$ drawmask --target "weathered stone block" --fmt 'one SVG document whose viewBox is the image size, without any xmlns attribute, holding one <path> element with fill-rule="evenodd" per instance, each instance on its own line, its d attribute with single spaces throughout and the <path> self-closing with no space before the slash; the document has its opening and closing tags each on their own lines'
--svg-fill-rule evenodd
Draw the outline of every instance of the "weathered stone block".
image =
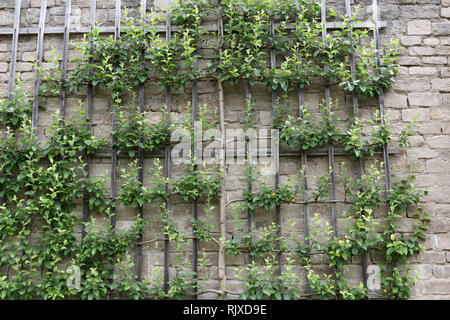
<svg viewBox="0 0 450 320">
<path fill-rule="evenodd" d="M 407 99 L 406 95 L 398 94 L 397 94 L 393 92 L 387 92 L 385 96 L 385 101 L 386 107 L 395 108 L 407 108 Z"/>
<path fill-rule="evenodd" d="M 427 56 L 422 58 L 422 63 L 427 64 L 437 64 L 437 65 L 441 64 L 446 65 L 447 63 L 447 58 L 445 57 L 429 57 Z"/>
<path fill-rule="evenodd" d="M 441 135 L 443 136 L 435 136 L 427 138 L 427 142 L 430 147 L 434 149 L 449 149 L 450 147 L 450 136 L 446 135 Z"/>
<path fill-rule="evenodd" d="M 448 197 L 449 191 L 450 193 L 450 188 L 448 187 L 439 186 L 439 188 L 431 189 L 428 194 L 423 200 L 426 202 L 443 203 L 450 203 L 450 198 Z M 444 226 L 442 224 L 440 227 L 442 231 Z"/>
<path fill-rule="evenodd" d="M 450 33 L 450 22 L 439 22 L 433 24 L 433 34 L 438 35 L 449 35 Z"/>
<path fill-rule="evenodd" d="M 1 10 L 0 13 L 0 25 L 5 26 L 9 26 L 9 27 L 13 25 L 14 18 L 14 14 L 13 11 L 9 10 Z"/>
<path fill-rule="evenodd" d="M 436 46 L 436 45 L 440 44 L 440 39 L 435 37 L 429 37 L 431 38 L 427 38 L 423 39 L 423 43 L 426 45 L 432 46 Z"/>
<path fill-rule="evenodd" d="M 448 108 L 436 107 L 431 109 L 431 118 L 432 120 L 449 121 L 450 119 L 450 109 Z"/>
<path fill-rule="evenodd" d="M 427 47 L 423 46 L 417 47 L 419 46 L 413 46 L 415 47 L 410 47 L 408 50 L 409 55 L 414 56 L 428 56 L 433 55 L 437 52 L 436 51 L 433 47 L 425 46 Z"/>
<path fill-rule="evenodd" d="M 423 280 L 430 279 L 432 275 L 432 266 L 430 265 L 425 264 L 421 264 L 419 265 L 415 265 L 411 266 L 411 270 L 415 273 L 417 270 L 417 275 L 418 279 Z"/>
<path fill-rule="evenodd" d="M 431 33 L 431 22 L 428 20 L 414 20 L 409 22 L 408 21 L 407 27 L 408 31 L 408 35 L 427 35 Z"/>
<path fill-rule="evenodd" d="M 443 159 L 432 159 L 427 161 L 427 171 L 431 173 L 434 172 L 446 172 L 450 171 L 450 161 L 447 161 Z"/>
<path fill-rule="evenodd" d="M 439 153 L 426 147 L 422 147 L 420 148 L 411 148 L 407 149 L 407 156 L 413 158 L 419 158 L 430 159 L 434 158 L 439 155 Z"/>
<path fill-rule="evenodd" d="M 449 56 L 450 54 L 450 46 L 439 46 L 437 47 L 436 48 L 436 54 L 439 55 Z"/>
<path fill-rule="evenodd" d="M 409 74 L 414 75 L 436 75 L 438 71 L 437 68 L 431 67 L 410 67 L 409 70 Z"/>
<path fill-rule="evenodd" d="M 434 79 L 436 80 L 432 80 L 432 86 L 433 90 L 437 90 L 441 92 L 450 92 L 450 79 Z"/>
<path fill-rule="evenodd" d="M 420 65 L 420 58 L 418 57 L 412 57 L 402 56 L 404 57 L 400 57 L 400 65 L 404 66 L 419 65 Z"/>
<path fill-rule="evenodd" d="M 22 61 L 26 62 L 27 61 L 33 61 L 35 59 L 36 55 L 34 52 L 27 52 L 23 53 L 22 57 Z"/>
<path fill-rule="evenodd" d="M 39 22 L 40 9 L 34 8 L 30 8 L 26 10 L 26 17 L 25 17 L 27 25 L 28 24 L 35 24 Z"/>
<path fill-rule="evenodd" d="M 441 103 L 442 99 L 441 95 L 437 94 L 427 93 L 412 93 L 408 94 L 408 101 L 410 106 L 422 106 L 426 107 L 437 106 Z"/>
<path fill-rule="evenodd" d="M 445 250 L 450 250 L 450 233 L 446 233 L 448 234 L 442 234 L 436 235 L 436 246 L 438 249 Z"/>
<path fill-rule="evenodd" d="M 419 262 L 421 262 L 429 264 L 444 264 L 445 262 L 445 252 L 425 251 L 416 256 L 414 260 L 416 260 Z"/>
<path fill-rule="evenodd" d="M 407 79 L 400 79 L 394 83 L 394 88 L 399 91 L 420 92 L 424 92 L 428 90 L 431 87 L 430 80 L 419 79 L 415 78 L 411 78 Z"/>
<path fill-rule="evenodd" d="M 422 293 L 425 294 L 436 294 L 440 295 L 445 294 L 450 294 L 450 281 L 444 280 L 431 280 L 426 282 L 425 282 L 422 288 Z"/>
<path fill-rule="evenodd" d="M 7 71 L 9 68 L 9 64 L 7 63 L 2 62 L 1 64 L 0 62 L 0 73 L 7 72 Z"/>
<path fill-rule="evenodd" d="M 420 122 L 425 121 L 429 121 L 430 119 L 430 110 L 425 108 L 419 108 L 415 109 L 403 109 L 402 112 L 402 120 L 406 122 L 418 121 Z"/>
<path fill-rule="evenodd" d="M 433 276 L 436 278 L 450 278 L 450 266 L 434 266 L 433 269 Z"/>
<path fill-rule="evenodd" d="M 422 43 L 422 38 L 419 36 L 405 36 L 401 38 L 401 44 L 404 46 L 410 46 L 421 45 Z"/>
</svg>

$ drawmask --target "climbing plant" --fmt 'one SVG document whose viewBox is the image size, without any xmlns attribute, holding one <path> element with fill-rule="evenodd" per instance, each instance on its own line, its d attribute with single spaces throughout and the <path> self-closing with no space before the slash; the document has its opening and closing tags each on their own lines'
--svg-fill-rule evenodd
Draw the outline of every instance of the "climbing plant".
<svg viewBox="0 0 450 320">
<path fill-rule="evenodd" d="M 303 297 L 297 267 L 302 267 L 311 296 L 326 299 L 368 299 L 370 295 L 363 283 L 353 285 L 345 272 L 354 259 L 375 252 L 383 256 L 381 291 L 388 298 L 401 299 L 410 297 L 415 278 L 402 266 L 410 257 L 423 251 L 427 218 L 420 206 L 425 191 L 418 190 L 411 176 L 397 178 L 389 190 L 385 190 L 383 165 L 377 162 L 355 179 L 329 169 L 324 176 L 316 177 L 314 187 L 306 193 L 303 181 L 307 176 L 304 169 L 286 182 L 277 184 L 268 181 L 251 164 L 244 182 L 255 187 L 245 191 L 232 209 L 235 215 L 232 239 L 216 238 L 214 201 L 221 196 L 221 180 L 226 173 L 217 166 L 197 161 L 191 148 L 182 176 L 168 179 L 158 158 L 154 162 L 145 185 L 139 181 L 138 172 L 143 169 L 135 158 L 139 151 L 151 153 L 167 144 L 172 131 L 184 128 L 191 146 L 195 141 L 195 120 L 199 120 L 203 131 L 218 127 L 217 115 L 205 105 L 196 106 L 197 116 L 194 120 L 192 105 L 187 105 L 183 116 L 172 119 L 166 108 L 162 108 L 159 120 L 151 122 L 149 114 L 124 101 L 143 85 L 158 86 L 159 90 L 188 90 L 192 81 L 210 77 L 235 85 L 245 80 L 251 89 L 258 81 L 279 94 L 271 128 L 279 130 L 281 142 L 303 152 L 330 145 L 342 147 L 355 160 L 363 160 L 395 142 L 406 147 L 415 127 L 407 126 L 397 138 L 391 130 L 388 117 L 376 113 L 372 120 L 355 119 L 345 128 L 335 111 L 342 109 L 338 100 L 322 101 L 316 114 L 302 105 L 301 116 L 288 115 L 290 92 L 313 85 L 335 85 L 345 92 L 366 98 L 376 97 L 391 87 L 399 70 L 399 44 L 393 39 L 381 49 L 379 64 L 374 41 L 368 41 L 369 30 L 355 29 L 356 17 L 342 17 L 340 27 L 324 33 L 320 6 L 312 1 L 222 0 L 220 5 L 195 1 L 179 2 L 161 14 L 152 11 L 141 20 L 125 14 L 123 33 L 105 36 L 97 25 L 74 45 L 80 57 L 73 60 L 74 68 L 64 79 L 59 57 L 53 52 L 50 70 L 41 70 L 40 103 L 45 108 L 45 98 L 59 94 L 62 89 L 79 94 L 87 85 L 109 93 L 113 105 L 114 127 L 111 133 L 114 150 L 133 159 L 127 167 L 121 163 L 120 189 L 116 198 L 110 196 L 105 177 L 89 177 L 84 162 L 86 156 L 93 155 L 107 144 L 107 139 L 96 138 L 90 130 L 90 121 L 82 103 L 69 120 L 56 113 L 44 143 L 39 142 L 31 123 L 32 102 L 19 82 L 8 99 L 0 101 L 0 123 L 5 138 L 0 140 L 0 281 L 0 299 L 104 299 L 114 297 L 138 299 L 187 299 L 201 292 L 208 273 L 192 271 L 188 246 L 190 239 L 222 245 L 231 257 L 247 252 L 254 261 L 236 271 L 242 284 L 241 299 L 298 299 Z M 344 183 L 344 202 L 349 203 L 345 228 L 338 237 L 332 227 L 316 215 L 311 226 L 311 235 L 304 240 L 293 231 L 282 235 L 279 224 L 271 223 L 259 229 L 242 219 L 242 213 L 268 212 L 281 206 L 331 202 L 329 192 L 333 173 Z M 130 251 L 137 245 L 168 240 L 174 242 L 177 250 L 173 276 L 165 289 L 160 271 L 156 267 L 151 280 L 141 280 L 134 273 Z M 132 208 L 155 207 L 158 215 L 161 238 L 144 239 L 147 223 L 139 215 L 127 230 L 114 229 L 107 223 L 113 216 L 111 210 L 116 204 Z M 204 201 L 203 216 L 191 220 L 193 232 L 188 235 L 178 228 L 175 214 L 166 204 L 173 195 L 187 203 Z M 250 95 L 243 118 L 246 131 L 255 127 L 254 106 Z M 400 221 L 416 207 L 415 225 L 409 232 L 399 232 Z M 320 275 L 313 263 L 313 254 L 322 254 L 332 274 Z M 83 199 L 94 214 L 88 222 L 75 215 L 77 204 Z M 204 40 L 216 36 L 217 44 L 204 67 Z M 224 33 L 215 34 L 205 27 L 208 20 L 221 18 Z M 210 264 L 206 252 L 198 258 L 199 268 L 205 270 Z M 173 32 L 162 37 L 158 26 L 165 23 L 174 27 Z M 386 202 L 389 210 L 382 219 L 374 213 Z M 327 18 L 338 18 L 335 10 L 328 10 Z M 78 227 L 81 223 L 84 235 L 79 240 Z M 80 284 L 69 285 L 78 275 Z M 279 272 L 281 260 L 285 270 Z M 351 56 L 356 66 L 352 71 Z"/>
<path fill-rule="evenodd" d="M 149 118 L 146 117 L 146 113 L 141 113 L 135 106 L 119 106 L 116 116 L 116 130 L 113 130 L 111 134 L 114 138 L 115 147 L 117 148 L 118 154 L 126 152 L 132 158 L 137 155 L 139 148 L 145 152 L 155 151 L 168 140 L 170 127 L 167 113 L 163 110 L 161 118 L 155 122 L 151 122 Z"/>
</svg>

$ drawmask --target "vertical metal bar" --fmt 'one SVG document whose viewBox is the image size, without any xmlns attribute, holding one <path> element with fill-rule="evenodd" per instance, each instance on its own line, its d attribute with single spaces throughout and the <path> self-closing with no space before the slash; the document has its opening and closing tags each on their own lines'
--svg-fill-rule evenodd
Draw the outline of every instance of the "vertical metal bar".
<svg viewBox="0 0 450 320">
<path fill-rule="evenodd" d="M 302 183 L 303 185 L 303 199 L 304 205 L 303 203 L 304 225 L 304 236 L 305 246 L 309 246 L 310 243 L 309 240 L 310 233 L 309 228 L 309 217 L 308 196 L 308 192 L 307 169 L 308 168 L 307 161 L 307 157 L 306 153 L 303 149 L 301 152 L 301 160 L 303 171 Z M 304 104 L 304 91 L 300 88 L 298 92 L 299 115 L 302 120 L 304 116 L 302 107 Z M 305 273 L 306 294 L 310 294 L 310 288 L 308 279 Z"/>
<path fill-rule="evenodd" d="M 169 240 L 167 234 L 164 243 L 164 290 L 167 294 L 169 287 Z M 170 178 L 171 150 L 171 146 L 168 143 L 165 148 L 165 178 L 168 179 Z M 171 110 L 171 88 L 166 86 L 166 101 L 167 115 L 170 122 L 171 116 L 170 117 Z M 168 43 L 171 39 L 171 22 L 170 15 L 169 12 L 166 16 L 166 40 Z M 170 204 L 170 200 L 167 200 L 166 205 L 167 214 L 169 214 Z M 166 192 L 169 193 L 169 185 L 170 184 L 166 183 Z"/>
<path fill-rule="evenodd" d="M 375 48 L 376 56 L 376 66 L 377 68 L 381 66 L 381 61 L 379 33 L 379 26 L 378 7 L 377 0 L 372 0 L 373 20 L 374 26 L 375 24 L 374 31 Z M 385 169 L 386 193 L 388 197 L 391 187 L 390 168 L 390 163 L 388 151 L 386 145 L 383 149 L 383 153 Z M 382 126 L 385 122 L 385 105 L 384 92 L 379 93 L 379 108 Z"/>
<path fill-rule="evenodd" d="M 37 135 L 38 112 L 39 106 L 39 96 L 40 82 L 41 84 L 40 77 L 40 72 L 39 67 L 40 69 L 41 64 L 43 49 L 43 44 L 45 29 L 45 25 L 47 4 L 47 0 L 43 0 L 41 4 L 38 32 L 37 44 L 36 55 L 36 62 L 35 81 L 33 101 L 32 116 L 32 128 L 35 135 Z"/>
<path fill-rule="evenodd" d="M 308 166 L 307 161 L 307 156 L 306 152 L 302 149 L 300 153 L 302 167 L 303 171 L 302 171 L 303 197 L 303 212 L 304 218 L 303 222 L 304 230 L 304 242 L 306 247 L 309 247 L 310 243 L 309 238 L 310 234 L 309 227 L 309 218 L 308 195 L 308 191 L 307 170 Z M 304 93 L 303 89 L 299 86 L 298 93 L 298 104 L 299 108 L 298 110 L 300 119 L 303 120 L 304 116 L 303 107 L 305 103 Z M 305 272 L 305 292 L 307 296 L 310 292 L 310 286 L 307 272 Z M 296 4 L 296 8 L 298 9 L 298 4 Z M 296 22 L 298 22 L 298 18 L 296 18 Z M 301 64 L 301 59 L 298 58 Z"/>
<path fill-rule="evenodd" d="M 12 93 L 15 87 L 15 80 L 17 52 L 18 41 L 19 31 L 20 16 L 21 2 L 20 0 L 16 0 L 15 5 L 14 26 L 12 42 L 12 48 L 10 66 L 10 75 L 8 93 L 8 99 L 12 99 Z M 4 138 L 5 142 L 8 138 L 8 134 L 5 129 Z M 3 204 L 4 201 L 4 197 L 0 197 L 0 204 Z M 8 270 L 8 278 L 9 276 L 9 268 Z"/>
<path fill-rule="evenodd" d="M 278 189 L 280 181 L 279 164 L 279 141 L 272 141 L 272 146 L 275 146 L 275 150 L 272 150 L 273 154 L 274 167 L 275 171 L 275 188 Z M 281 208 L 278 204 L 275 209 L 276 209 L 276 224 L 278 228 L 277 235 L 281 238 Z M 272 89 L 272 110 L 274 120 L 277 115 L 277 91 Z M 276 55 L 275 50 L 272 45 L 270 52 L 270 57 L 271 69 L 276 69 Z M 279 276 L 282 272 L 282 253 L 278 250 L 277 261 L 278 268 L 277 270 Z M 274 36 L 274 25 L 271 20 L 270 28 L 271 40 Z M 280 251 L 280 243 L 278 243 L 278 249 Z"/>
<path fill-rule="evenodd" d="M 115 21 L 114 36 L 114 40 L 118 40 L 120 38 L 121 22 L 120 24 L 121 10 L 121 0 L 116 0 L 115 5 Z"/>
<path fill-rule="evenodd" d="M 362 259 L 362 269 L 363 283 L 365 288 L 367 289 L 367 270 L 368 258 L 367 253 L 364 253 Z M 353 116 L 354 120 L 358 120 L 359 116 L 358 103 L 357 95 L 354 91 L 352 95 Z M 362 156 L 356 159 L 357 176 L 358 180 L 362 178 L 363 166 Z M 350 54 L 349 58 L 351 70 L 352 80 L 355 80 L 355 75 L 356 71 L 355 60 L 354 54 Z M 345 0 L 346 17 L 351 20 L 352 12 L 350 0 Z"/>
<path fill-rule="evenodd" d="M 8 99 L 12 99 L 12 94 L 15 88 L 16 80 L 16 67 L 17 53 L 19 30 L 20 18 L 21 2 L 20 0 L 16 0 L 15 4 L 14 25 L 12 43 L 12 48 L 10 66 L 10 75 L 8 93 Z M 5 129 L 4 138 L 5 142 L 8 138 L 8 133 Z M 7 275 L 8 281 L 10 276 L 10 267 L 8 267 Z M 0 196 L 0 204 L 3 204 L 4 198 Z M 24 251 L 22 249 L 21 256 L 24 256 Z M 29 236 L 26 236 L 27 240 L 29 239 Z M 1 208 L 0 212 L 4 212 Z M 19 241 L 23 244 L 23 240 Z M 31 225 L 30 228 L 31 231 Z"/>
<path fill-rule="evenodd" d="M 375 42 L 376 64 L 377 68 L 381 66 L 381 61 L 379 33 L 379 24 L 378 7 L 377 0 L 372 0 L 373 21 L 374 25 L 374 38 Z M 390 161 L 387 146 L 384 146 L 383 149 L 384 166 L 385 172 L 385 186 L 386 196 L 388 199 L 390 192 L 391 188 L 390 165 Z M 385 123 L 385 107 L 384 92 L 379 93 L 379 109 L 381 120 L 381 124 L 384 125 Z M 397 263 L 396 261 L 391 261 L 391 267 L 396 267 Z M 388 202 L 388 214 L 390 214 L 390 206 Z"/>
<path fill-rule="evenodd" d="M 93 109 L 92 107 L 93 103 L 93 86 L 90 81 L 87 88 L 87 92 L 86 113 L 88 122 L 87 125 L 87 130 L 91 131 L 91 125 Z M 89 195 L 88 189 L 84 190 L 83 205 L 83 211 L 82 240 L 86 236 L 86 232 L 84 223 L 87 223 L 89 218 L 89 207 L 88 203 Z M 95 24 L 96 6 L 96 0 L 91 0 L 90 7 L 90 29 L 92 30 Z M 84 155 L 85 161 L 85 168 L 86 178 L 89 179 L 90 177 L 90 167 L 91 159 L 90 155 L 86 154 Z M 89 58 L 89 63 L 93 63 L 92 58 Z M 93 74 L 93 70 L 89 70 L 91 76 Z M 92 39 L 89 40 L 92 41 Z"/>
<path fill-rule="evenodd" d="M 116 184 L 117 178 L 117 149 L 115 146 L 115 140 L 113 136 L 112 140 L 111 163 L 111 199 L 113 203 L 114 203 L 117 196 Z M 120 37 L 120 26 L 121 4 L 121 0 L 116 0 L 115 5 L 115 25 L 114 40 L 117 41 Z M 117 101 L 113 101 L 113 115 L 112 119 L 113 123 L 112 127 L 113 131 L 117 131 L 117 117 L 118 105 Z M 110 224 L 113 229 L 116 224 L 116 218 L 115 216 L 116 212 L 115 205 L 113 204 L 111 208 Z"/>
<path fill-rule="evenodd" d="M 194 131 L 195 123 L 198 119 L 198 84 L 197 80 L 193 80 L 192 85 L 192 118 L 193 122 L 192 124 Z M 194 275 L 194 279 L 198 279 L 198 240 L 195 236 L 195 229 L 193 236 L 193 254 L 192 268 Z M 198 222 L 198 200 L 194 199 L 192 203 L 192 211 L 193 221 Z M 192 150 L 192 159 L 197 163 L 198 159 L 195 158 L 195 142 L 196 144 L 195 133 L 194 136 Z M 194 172 L 197 172 L 197 164 L 194 165 Z M 198 292 L 197 291 L 197 285 L 194 289 L 194 293 Z M 194 295 L 194 299 L 198 296 Z"/>
<path fill-rule="evenodd" d="M 138 241 L 137 249 L 136 266 L 136 272 L 138 281 L 142 280 L 142 250 L 143 250 L 141 242 L 142 242 L 142 235 Z M 144 174 L 144 158 L 143 149 L 139 147 L 138 154 L 138 180 L 140 185 L 143 186 Z M 139 89 L 139 111 L 142 116 L 144 112 L 145 85 L 142 84 Z M 146 0 L 141 0 L 141 18 L 143 24 L 144 22 L 144 17 L 146 14 Z M 139 218 L 143 219 L 143 206 L 138 206 L 138 214 Z M 143 48 L 143 52 L 141 58 L 141 62 L 144 58 L 145 51 L 144 53 L 145 48 Z"/>
<path fill-rule="evenodd" d="M 63 85 L 60 91 L 60 118 L 64 120 L 65 114 L 66 92 L 65 80 L 67 73 L 68 48 L 69 39 L 70 35 L 70 24 L 71 4 L 71 0 L 66 0 L 65 14 L 64 31 L 63 47 L 62 68 L 62 72 L 61 76 L 62 76 Z"/>
<path fill-rule="evenodd" d="M 331 142 L 328 147 L 328 157 L 330 173 L 329 172 L 330 184 L 330 193 L 332 221 L 333 232 L 335 237 L 338 237 L 337 219 L 336 196 L 335 192 L 334 161 L 334 148 Z M 326 22 L 326 0 L 321 0 L 321 13 L 322 33 L 323 41 L 325 44 L 327 35 Z M 331 89 L 329 84 L 325 84 L 325 99 L 326 115 L 329 116 L 330 114 L 329 109 L 331 101 Z M 328 65 L 324 65 L 324 71 L 327 72 L 328 70 Z"/>
<path fill-rule="evenodd" d="M 252 174 L 253 156 L 250 149 L 250 138 L 247 134 L 244 139 L 246 139 L 245 150 L 248 163 L 247 165 L 248 175 L 251 176 Z M 251 106 L 251 88 L 249 82 L 250 81 L 246 81 L 245 88 L 245 95 L 246 111 L 248 111 Z M 253 226 L 252 228 L 253 222 L 252 220 L 253 210 L 247 207 L 247 229 L 249 234 L 252 235 Z M 250 194 L 253 189 L 252 183 L 250 180 L 247 187 Z M 248 256 L 249 264 L 253 263 L 253 257 L 249 251 Z"/>
<path fill-rule="evenodd" d="M 141 0 L 140 2 L 141 18 L 143 21 L 145 14 L 146 16 L 147 6 L 147 0 Z"/>
<path fill-rule="evenodd" d="M 221 187 L 220 207 L 219 218 L 220 240 L 218 246 L 217 273 L 218 278 L 219 296 L 220 299 L 225 299 L 227 295 L 226 291 L 226 281 L 227 283 L 226 274 L 226 250 L 224 244 L 227 234 L 226 217 L 227 199 L 225 183 L 225 175 L 227 167 L 225 161 L 226 138 L 224 112 L 224 92 L 221 78 L 218 78 L 219 122 L 221 134 L 220 170 L 222 173 L 220 181 Z M 217 10 L 218 22 L 218 45 L 219 57 L 223 57 L 223 41 L 224 35 L 221 3 L 219 2 Z"/>
<path fill-rule="evenodd" d="M 11 99 L 12 93 L 14 89 L 16 81 L 16 68 L 17 52 L 19 32 L 20 15 L 21 7 L 21 0 L 15 0 L 15 4 L 14 25 L 12 43 L 12 46 L 10 66 L 10 75 L 8 93 L 8 98 Z"/>
</svg>

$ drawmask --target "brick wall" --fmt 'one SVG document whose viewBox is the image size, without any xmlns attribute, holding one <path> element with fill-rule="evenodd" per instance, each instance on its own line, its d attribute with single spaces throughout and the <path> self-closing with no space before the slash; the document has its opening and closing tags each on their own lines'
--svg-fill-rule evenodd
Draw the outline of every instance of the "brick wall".
<svg viewBox="0 0 450 320">
<path fill-rule="evenodd" d="M 392 165 L 395 172 L 405 172 L 408 164 L 417 178 L 420 186 L 430 191 L 425 200 L 431 220 L 425 245 L 427 250 L 420 255 L 411 259 L 410 265 L 418 274 L 419 280 L 414 290 L 413 298 L 450 299 L 450 71 L 448 65 L 450 58 L 450 0 L 379 0 L 381 20 L 387 21 L 387 27 L 381 31 L 382 43 L 393 37 L 400 39 L 402 46 L 400 75 L 392 90 L 386 93 L 386 102 L 391 118 L 391 125 L 397 133 L 417 116 L 418 131 L 411 139 L 412 147 L 392 156 Z M 244 86 L 225 84 L 225 117 L 227 129 L 243 126 Z M 31 60 L 36 54 L 36 35 L 20 35 L 17 59 L 17 70 L 32 92 L 34 72 Z M 110 93 L 96 90 L 93 107 L 93 132 L 100 137 L 108 137 L 111 129 L 111 107 Z M 256 84 L 253 90 L 253 99 L 258 127 L 269 128 L 271 120 L 271 95 L 264 85 Z M 230 165 L 226 181 L 227 197 L 229 201 L 241 198 L 241 191 L 247 187 L 246 182 L 241 180 L 245 174 L 243 165 Z M 0 35 L 0 95 L 6 96 L 8 88 L 11 36 Z M 184 234 L 191 234 L 191 205 L 173 196 L 172 207 L 177 225 Z M 144 277 L 150 277 L 153 269 L 163 262 L 163 243 L 156 242 L 144 246 Z M 148 83 L 146 87 L 145 105 L 150 117 L 159 117 L 165 102 L 164 93 L 159 92 L 156 84 Z M 59 107 L 59 97 L 47 99 L 46 109 L 39 112 L 38 134 L 43 142 L 46 138 L 52 119 L 51 115 Z M 22 0 L 21 27 L 37 27 L 39 19 L 40 0 Z M 217 84 L 213 81 L 199 81 L 199 102 L 213 109 L 218 107 Z M 71 26 L 89 26 L 89 0 L 72 0 Z M 303 233 L 303 211 L 301 205 L 282 205 L 283 233 L 287 232 L 285 227 L 290 220 L 296 222 L 296 231 Z M 48 0 L 47 26 L 63 26 L 65 0 Z M 114 1 L 98 0 L 96 19 L 105 26 L 114 26 Z M 210 268 L 201 272 L 208 272 L 210 280 L 208 286 L 217 289 L 217 249 L 215 245 L 201 243 L 200 248 L 204 247 L 211 262 Z M 298 174 L 301 167 L 300 158 L 290 157 L 280 159 L 281 182 Z M 43 68 L 49 68 L 50 51 L 54 48 L 57 55 L 61 55 L 62 35 L 45 35 Z M 227 257 L 227 274 L 229 290 L 239 290 L 234 268 L 247 262 L 247 255 L 242 255 L 236 258 Z M 161 236 L 157 208 L 145 207 L 144 217 L 151 223 L 143 239 Z M 14 14 L 14 0 L 0 0 L 0 27 L 12 27 Z M 328 165 L 326 157 L 309 157 L 310 183 L 325 173 Z M 332 97 L 340 99 L 341 107 L 337 112 L 342 120 L 348 119 L 351 114 L 351 98 L 336 88 L 332 88 Z M 186 101 L 190 101 L 191 91 L 189 86 L 172 96 L 172 109 L 176 112 L 183 112 Z M 117 228 L 126 228 L 134 219 L 136 212 L 128 208 L 117 208 Z M 314 108 L 323 97 L 323 88 L 313 86 L 305 91 L 306 104 Z M 108 175 L 110 168 L 110 159 L 94 159 L 92 165 L 92 176 Z M 255 212 L 254 220 L 258 230 L 274 220 L 275 212 L 267 213 L 261 210 Z M 354 0 L 354 5 L 360 7 L 359 18 L 368 21 L 371 16 L 371 0 Z M 68 97 L 66 106 L 67 118 L 80 101 L 86 101 L 86 91 Z M 362 117 L 369 117 L 377 107 L 377 100 L 360 100 Z M 323 221 L 330 221 L 330 207 L 323 205 L 311 205 L 310 213 L 319 213 Z M 361 281 L 361 262 L 356 259 L 348 271 L 353 281 Z M 313 255 L 314 268 L 318 271 L 325 270 L 323 255 Z M 349 172 L 355 174 L 355 166 L 348 157 L 336 157 L 336 162 L 346 161 Z M 148 9 L 165 7 L 165 0 L 148 1 Z M 152 159 L 146 159 L 145 164 L 144 184 L 148 182 Z M 343 1 L 328 1 L 339 13 L 344 14 Z M 339 229 L 343 227 L 343 213 L 347 207 L 338 205 L 339 219 Z M 401 227 L 411 227 L 412 207 Z M 138 8 L 140 1 L 123 1 L 123 6 Z M 172 267 L 176 265 L 176 249 L 172 248 L 170 263 Z M 172 175 L 176 177 L 184 172 L 180 167 L 173 166 Z M 296 108 L 296 93 L 292 92 L 291 99 L 292 110 Z M 382 207 L 375 217 L 381 220 L 387 209 Z M 69 46 L 69 60 L 76 56 L 73 46 Z M 372 264 L 380 262 L 375 254 L 369 258 Z M 228 231 L 231 238 L 231 211 L 229 215 Z M 373 158 L 363 162 L 366 168 L 373 162 Z M 72 42 L 80 39 L 81 35 L 71 35 Z M 342 186 L 337 185 L 338 197 L 342 195 Z M 125 167 L 127 162 L 121 158 L 119 165 Z M 296 272 L 303 273 L 300 267 Z"/>
</svg>

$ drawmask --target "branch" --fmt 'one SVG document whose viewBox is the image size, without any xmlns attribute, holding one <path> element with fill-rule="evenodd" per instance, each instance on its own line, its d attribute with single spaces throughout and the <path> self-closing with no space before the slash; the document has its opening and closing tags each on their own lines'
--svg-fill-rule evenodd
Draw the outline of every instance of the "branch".
<svg viewBox="0 0 450 320">
<path fill-rule="evenodd" d="M 148 240 L 140 242 L 135 243 L 138 245 L 139 245 L 152 243 L 160 241 L 164 241 L 168 239 L 160 238 L 155 238 L 157 239 Z"/>
<path fill-rule="evenodd" d="M 233 295 L 239 295 L 242 293 L 236 292 L 235 292 L 227 290 L 222 291 L 220 290 L 211 289 L 207 289 L 201 292 L 195 294 L 198 295 L 199 295 L 207 293 L 215 293 L 219 295 L 224 295 L 225 293 Z"/>
<path fill-rule="evenodd" d="M 215 239 L 217 238 L 211 237 L 212 241 L 216 243 L 218 245 L 222 244 L 218 241 L 220 240 Z"/>
<path fill-rule="evenodd" d="M 228 206 L 235 202 L 245 201 L 245 199 L 233 199 L 235 200 L 231 200 L 226 203 L 226 206 Z"/>
<path fill-rule="evenodd" d="M 148 240 L 140 242 L 135 243 L 138 245 L 139 245 L 152 243 L 160 241 L 164 241 L 168 239 L 162 238 L 156 238 L 154 239 Z M 218 245 L 220 244 L 219 240 L 213 237 L 210 239 Z M 195 239 L 197 238 L 190 236 L 192 237 L 187 237 L 184 239 L 191 240 Z"/>
</svg>

